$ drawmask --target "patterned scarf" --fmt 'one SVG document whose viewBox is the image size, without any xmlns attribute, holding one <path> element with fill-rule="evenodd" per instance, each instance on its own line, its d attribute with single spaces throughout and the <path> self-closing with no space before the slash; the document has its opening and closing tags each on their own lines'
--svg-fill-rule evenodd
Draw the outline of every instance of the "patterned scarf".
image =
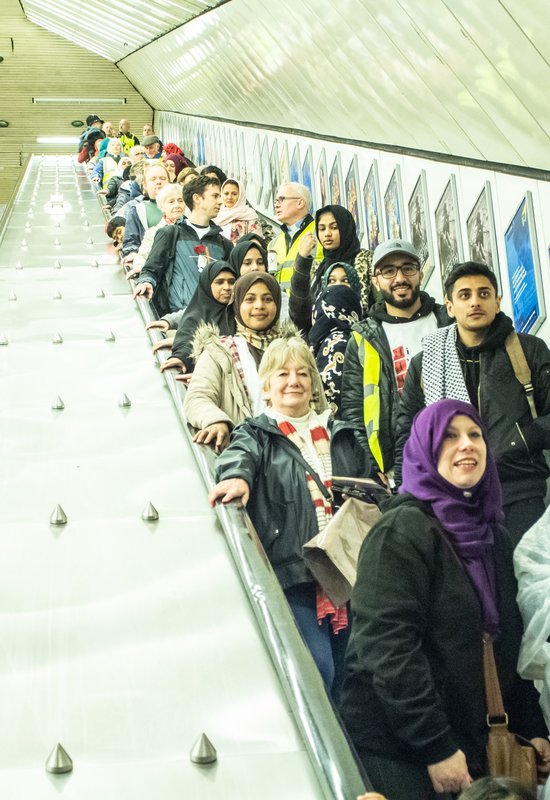
<svg viewBox="0 0 550 800">
<path fill-rule="evenodd" d="M 330 438 L 327 429 L 314 418 L 309 428 L 309 434 L 318 458 L 318 463 L 314 463 L 309 449 L 295 427 L 288 421 L 279 422 L 278 426 L 281 431 L 297 448 L 312 470 L 318 474 L 329 494 L 329 498 L 324 496 L 310 472 L 306 472 L 307 485 L 315 510 L 319 533 L 323 531 L 332 517 L 332 464 L 330 450 Z M 337 609 L 331 602 L 319 585 L 317 585 L 317 620 L 320 625 L 324 618 L 330 616 L 329 621 L 335 634 L 347 627 L 348 621 L 346 605 Z"/>
<path fill-rule="evenodd" d="M 457 328 L 456 324 L 441 328 L 423 338 L 422 382 L 426 407 L 442 399 L 452 399 L 470 403 L 470 399 L 459 360 L 457 348 Z"/>
<path fill-rule="evenodd" d="M 248 328 L 236 317 L 236 326 L 237 334 L 243 338 L 248 343 L 250 351 L 258 367 L 263 353 L 271 342 L 279 337 L 279 326 L 278 322 L 268 329 L 263 331 L 256 331 Z"/>
</svg>

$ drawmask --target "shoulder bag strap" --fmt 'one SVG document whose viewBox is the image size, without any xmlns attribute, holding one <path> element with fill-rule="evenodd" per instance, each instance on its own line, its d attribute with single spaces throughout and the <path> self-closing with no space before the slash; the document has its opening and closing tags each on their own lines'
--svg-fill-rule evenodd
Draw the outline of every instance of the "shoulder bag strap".
<svg viewBox="0 0 550 800">
<path fill-rule="evenodd" d="M 483 664 L 485 689 L 487 712 L 487 721 L 490 728 L 493 724 L 500 725 L 508 725 L 508 718 L 504 708 L 500 686 L 494 656 L 494 651 L 492 642 L 489 636 L 485 635 L 483 638 Z"/>
<path fill-rule="evenodd" d="M 505 347 L 516 377 L 518 381 L 522 384 L 530 409 L 533 418 L 537 419 L 537 413 L 534 402 L 534 389 L 531 380 L 531 371 L 516 331 L 512 331 L 505 340 Z"/>
<path fill-rule="evenodd" d="M 311 476 L 324 497 L 326 499 L 330 499 L 330 493 L 315 470 L 312 469 L 312 468 L 302 455 L 296 446 L 283 435 L 281 443 L 291 457 L 301 465 Z"/>
</svg>

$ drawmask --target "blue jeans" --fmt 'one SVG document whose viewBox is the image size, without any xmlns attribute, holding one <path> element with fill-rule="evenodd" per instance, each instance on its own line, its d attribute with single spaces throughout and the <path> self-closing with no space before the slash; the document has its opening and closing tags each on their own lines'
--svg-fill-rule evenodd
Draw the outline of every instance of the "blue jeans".
<svg viewBox="0 0 550 800">
<path fill-rule="evenodd" d="M 326 618 L 319 624 L 317 619 L 316 602 L 316 585 L 312 583 L 304 583 L 285 589 L 285 595 L 293 613 L 298 627 L 310 651 L 322 677 L 328 692 L 336 699 L 341 686 L 345 651 L 349 637 L 349 626 L 346 630 L 342 630 L 337 634 L 333 634 L 331 626 Z"/>
</svg>

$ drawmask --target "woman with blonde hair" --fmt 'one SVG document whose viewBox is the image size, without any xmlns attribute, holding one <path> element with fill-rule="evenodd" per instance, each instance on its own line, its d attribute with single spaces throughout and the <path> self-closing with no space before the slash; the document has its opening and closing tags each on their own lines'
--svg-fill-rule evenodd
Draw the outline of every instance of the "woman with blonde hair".
<svg viewBox="0 0 550 800">
<path fill-rule="evenodd" d="M 324 400 L 321 380 L 309 347 L 301 338 L 295 336 L 288 339 L 277 339 L 267 348 L 259 370 L 259 381 L 267 404 L 264 413 L 246 420 L 234 430 L 229 446 L 218 459 L 216 471 L 217 484 L 208 495 L 211 503 L 239 500 L 245 505 L 268 557 L 281 584 L 300 630 L 323 677 L 327 690 L 337 695 L 340 684 L 344 653 L 349 633 L 347 607 L 335 608 L 309 570 L 302 556 L 303 545 L 326 527 L 333 514 L 332 475 L 366 476 L 366 455 L 358 443 L 353 425 L 333 420 Z"/>
</svg>

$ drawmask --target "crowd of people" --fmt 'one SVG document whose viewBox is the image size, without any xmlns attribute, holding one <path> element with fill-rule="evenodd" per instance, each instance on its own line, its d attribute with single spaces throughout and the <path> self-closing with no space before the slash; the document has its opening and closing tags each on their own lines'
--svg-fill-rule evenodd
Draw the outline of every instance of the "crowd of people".
<svg viewBox="0 0 550 800">
<path fill-rule="evenodd" d="M 151 325 L 166 334 L 161 346 L 171 351 L 161 367 L 187 384 L 184 408 L 196 442 L 217 451 L 216 484 L 209 496 L 211 505 L 239 500 L 247 509 L 300 630 L 375 790 L 391 800 L 424 800 L 462 794 L 463 798 L 529 798 L 528 791 L 486 777 L 487 713 L 482 666 L 485 646 L 491 641 L 510 729 L 531 742 L 539 756 L 539 781 L 544 782 L 550 770 L 548 730 L 533 682 L 518 675 L 517 664 L 524 627 L 516 599 L 513 553 L 525 532 L 544 515 L 548 468 L 543 450 L 550 448 L 550 350 L 540 337 L 517 333 L 501 306 L 495 274 L 485 264 L 471 261 L 456 265 L 445 281 L 443 305 L 422 290 L 422 265 L 413 244 L 392 238 L 371 252 L 361 248 L 352 213 L 336 203 L 314 211 L 308 188 L 294 181 L 277 187 L 273 214 L 281 230 L 273 239 L 265 238 L 265 223 L 248 202 L 244 185 L 214 165 L 195 167 L 175 143 L 164 144 L 149 125 L 140 142 L 123 119 L 118 130 L 92 114 L 79 147 L 79 159 L 88 163 L 92 181 L 112 212 L 106 227 L 128 276 L 135 280 L 134 298 L 153 303 L 157 318 Z M 333 475 L 372 479 L 380 488 L 382 515 L 363 542 L 351 602 L 337 608 L 307 567 L 302 546 L 327 527 L 341 502 L 333 488 Z"/>
</svg>

